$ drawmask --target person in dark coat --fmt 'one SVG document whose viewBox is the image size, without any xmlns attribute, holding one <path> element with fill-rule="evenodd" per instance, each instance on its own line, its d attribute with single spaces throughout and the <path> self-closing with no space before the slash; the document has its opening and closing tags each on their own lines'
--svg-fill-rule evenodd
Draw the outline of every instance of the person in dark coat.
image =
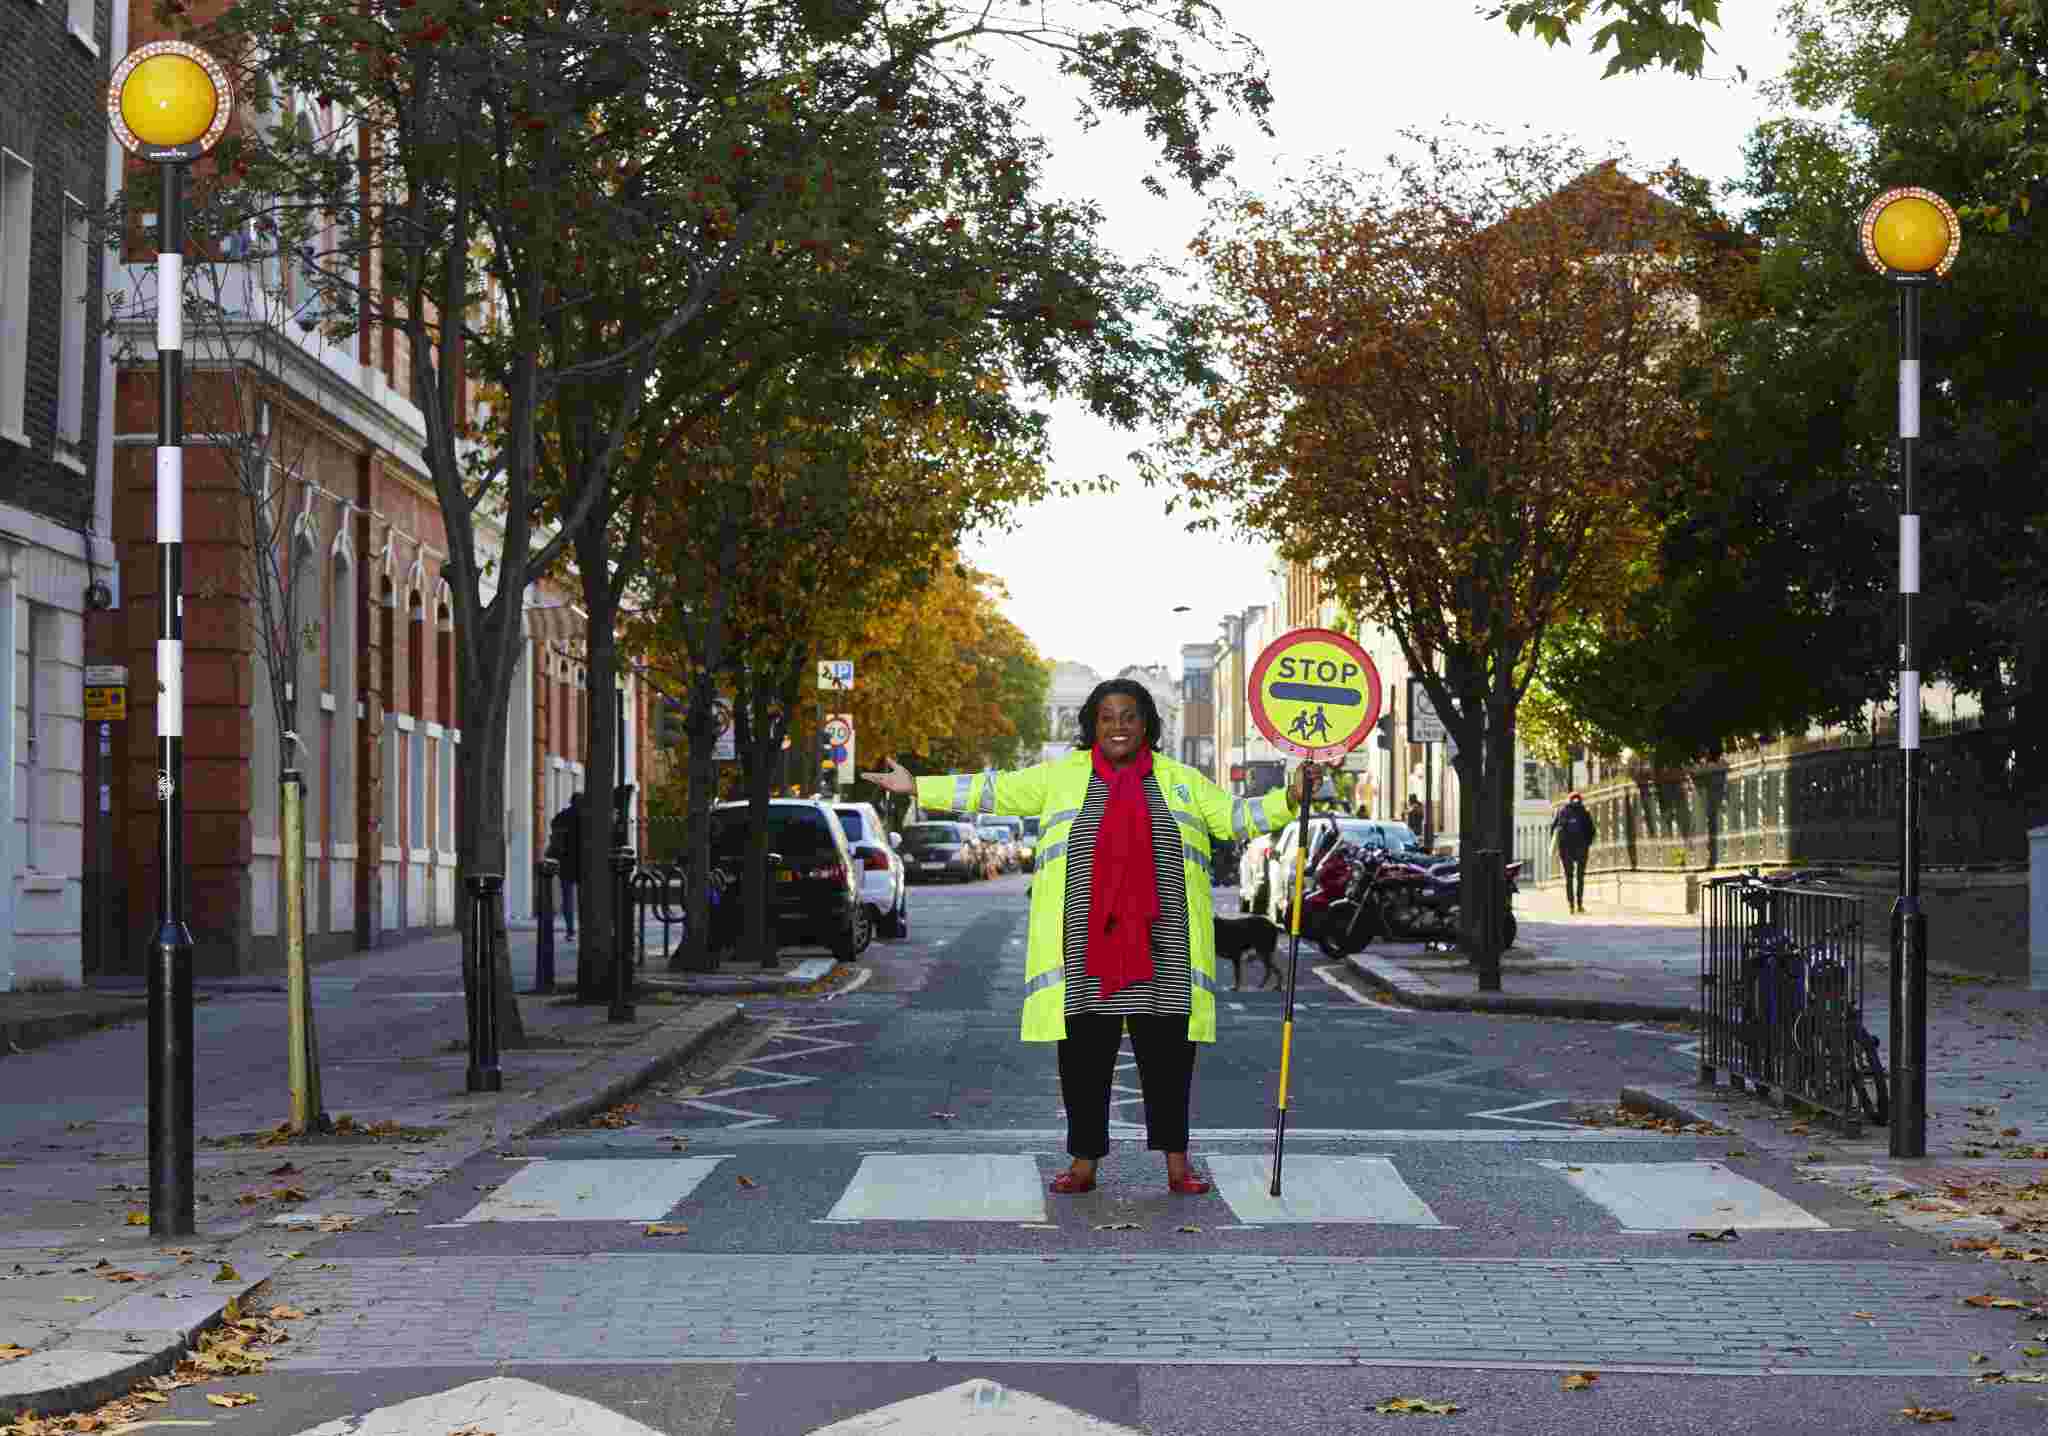
<svg viewBox="0 0 2048 1436">
<path fill-rule="evenodd" d="M 1585 875 L 1588 855 L 1596 836 L 1596 827 L 1580 793 L 1574 791 L 1552 820 L 1551 833 L 1564 868 L 1569 909 L 1575 913 L 1583 913 Z"/>
<path fill-rule="evenodd" d="M 558 875 L 562 894 L 560 908 L 567 936 L 574 938 L 576 917 L 576 887 L 580 880 L 581 845 L 580 834 L 581 792 L 572 793 L 564 807 L 551 821 L 547 855 L 559 863 Z"/>
</svg>

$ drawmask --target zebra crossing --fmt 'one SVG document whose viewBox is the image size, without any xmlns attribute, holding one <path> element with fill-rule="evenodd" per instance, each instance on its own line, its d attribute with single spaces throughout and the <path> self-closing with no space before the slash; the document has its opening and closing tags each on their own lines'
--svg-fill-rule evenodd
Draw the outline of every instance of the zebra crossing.
<svg viewBox="0 0 2048 1436">
<path fill-rule="evenodd" d="M 1609 1222 L 1623 1233 L 1831 1231 L 1830 1223 L 1766 1185 L 1713 1159 L 1571 1160 L 1516 1155 L 1506 1160 L 1513 1179 L 1555 1202 L 1580 1205 L 1579 1224 Z M 455 1219 L 430 1224 L 440 1230 L 518 1223 L 651 1223 L 689 1214 L 715 1219 L 723 1209 L 759 1201 L 733 1153 L 648 1158 L 559 1156 L 530 1157 Z M 828 1203 L 829 1181 L 796 1197 L 811 1207 L 790 1217 L 822 1225 L 889 1223 L 1045 1225 L 1074 1204 L 1050 1202 L 1045 1183 L 1063 1163 L 1052 1153 L 920 1150 L 859 1153 Z M 1282 1226 L 1370 1226 L 1454 1231 L 1416 1184 L 1448 1189 L 1453 1181 L 1435 1166 L 1413 1173 L 1387 1153 L 1303 1152 L 1288 1155 L 1281 1195 L 1271 1193 L 1271 1157 L 1265 1152 L 1217 1152 L 1196 1158 L 1214 1183 L 1214 1193 L 1243 1229 Z"/>
</svg>

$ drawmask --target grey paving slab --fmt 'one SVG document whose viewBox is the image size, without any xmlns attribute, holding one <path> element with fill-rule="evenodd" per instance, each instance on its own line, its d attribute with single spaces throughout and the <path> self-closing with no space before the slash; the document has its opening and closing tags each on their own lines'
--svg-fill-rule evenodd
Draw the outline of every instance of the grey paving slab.
<svg viewBox="0 0 2048 1436">
<path fill-rule="evenodd" d="M 490 1257 L 354 1259 L 326 1271 L 291 1269 L 274 1284 L 282 1300 L 317 1311 L 279 1360 L 292 1369 L 325 1370 L 393 1362 L 465 1364 L 479 1359 L 628 1363 L 790 1359 L 791 1313 L 802 1312 L 811 1343 L 844 1359 L 1000 1360 L 1034 1341 L 1053 1359 L 1082 1362 L 1210 1360 L 1226 1342 L 1255 1349 L 1248 1362 L 1341 1362 L 1429 1355 L 1787 1373 L 1850 1365 L 1871 1373 L 1965 1374 L 1971 1353 L 2011 1323 L 1961 1304 L 1972 1273 L 1934 1262 L 1483 1261 L 1209 1256 L 1193 1269 L 1180 1257 L 979 1256 L 755 1255 L 594 1255 L 568 1259 Z M 1740 1323 L 1701 1320 L 1697 1299 L 1727 1294 L 1743 1303 Z M 1091 1310 L 1049 1309 L 1031 1299 L 1088 1290 Z M 1450 1268 L 1484 1283 L 1445 1302 L 1439 1277 Z M 493 1313 L 485 1329 L 464 1318 Z"/>
</svg>

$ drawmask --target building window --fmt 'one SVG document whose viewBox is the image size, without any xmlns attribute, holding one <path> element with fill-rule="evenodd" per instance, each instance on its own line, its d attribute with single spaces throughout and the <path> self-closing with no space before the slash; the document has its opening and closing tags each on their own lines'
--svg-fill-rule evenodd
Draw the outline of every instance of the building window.
<svg viewBox="0 0 2048 1436">
<path fill-rule="evenodd" d="M 33 167 L 12 151 L 0 147 L 0 437 L 25 445 L 24 412 L 27 353 Z"/>
<path fill-rule="evenodd" d="M 25 603 L 26 631 L 19 685 L 21 715 L 18 730 L 21 735 L 18 815 L 24 827 L 23 864 L 26 869 L 37 869 L 44 854 L 40 831 L 47 816 L 43 790 L 43 770 L 47 757 L 46 721 L 48 710 L 44 686 L 50 644 L 44 621 L 47 610 L 42 604 Z"/>
<path fill-rule="evenodd" d="M 1539 761 L 1526 759 L 1523 763 L 1523 799 L 1531 801 L 1542 801 L 1547 799 L 1548 793 L 1545 778 L 1545 765 Z"/>
<path fill-rule="evenodd" d="M 410 821 L 407 844 L 412 849 L 418 850 L 426 848 L 425 768 L 428 756 L 425 734 L 416 727 L 411 735 L 410 774 Z"/>
<path fill-rule="evenodd" d="M 337 553 L 332 564 L 328 630 L 329 648 L 329 687 L 335 702 L 329 767 L 331 784 L 328 808 L 331 817 L 334 841 L 353 844 L 356 840 L 355 768 L 358 727 L 356 716 L 357 697 L 355 623 L 355 583 L 347 557 Z"/>
<path fill-rule="evenodd" d="M 437 847 L 444 853 L 452 853 L 454 849 L 453 772 L 455 765 L 455 746 L 452 734 L 441 739 L 438 745 L 439 809 L 437 824 Z"/>
<path fill-rule="evenodd" d="M 59 388 L 56 439 L 57 453 L 76 459 L 82 448 L 83 391 L 85 383 L 87 344 L 86 312 L 89 242 L 89 231 L 83 202 L 67 192 L 63 199 L 64 221 L 62 260 L 62 306 L 60 319 Z"/>
</svg>

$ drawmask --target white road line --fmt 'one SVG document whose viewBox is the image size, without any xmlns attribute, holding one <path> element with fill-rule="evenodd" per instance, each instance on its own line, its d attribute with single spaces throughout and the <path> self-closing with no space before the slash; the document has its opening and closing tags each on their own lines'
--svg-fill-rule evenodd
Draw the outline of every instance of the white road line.
<svg viewBox="0 0 2048 1436">
<path fill-rule="evenodd" d="M 865 985 L 872 979 L 875 971 L 871 968 L 862 968 L 845 986 L 826 995 L 824 1001 L 835 1000 L 857 990 Z"/>
<path fill-rule="evenodd" d="M 1260 1225 L 1289 1224 L 1372 1224 L 1444 1229 L 1436 1215 L 1405 1182 L 1390 1159 L 1380 1156 L 1297 1155 L 1285 1163 L 1282 1196 L 1270 1196 L 1271 1162 L 1269 1155 L 1230 1154 L 1209 1156 L 1206 1161 L 1217 1188 L 1241 1222 Z"/>
<path fill-rule="evenodd" d="M 1413 1011 L 1376 1000 L 1357 988 L 1337 977 L 1323 967 L 1311 968 L 1313 975 L 1328 985 L 1342 992 L 1356 1004 L 1379 1011 L 1393 1013 L 1405 1016 L 1415 1016 Z"/>
<path fill-rule="evenodd" d="M 1522 1117 L 1511 1115 L 1539 1107 L 1558 1104 L 1571 1099 L 1561 1098 L 1543 1099 L 1508 1107 L 1467 1113 L 1468 1117 L 1483 1118 L 1549 1128 L 1573 1129 L 1576 1124 L 1551 1120 Z"/>
<path fill-rule="evenodd" d="M 1612 1213 L 1626 1231 L 1637 1232 L 1748 1230 L 1831 1230 L 1828 1224 L 1767 1188 L 1712 1161 L 1684 1161 L 1660 1163 L 1566 1163 L 1541 1159 L 1537 1164 L 1561 1173 L 1577 1190 Z"/>
<path fill-rule="evenodd" d="M 1038 1163 L 1032 1158 L 1010 1154 L 933 1154 L 908 1156 L 863 1157 L 862 1163 L 827 1217 L 860 1221 L 961 1221 L 1046 1222 L 1047 1214 Z"/>
<path fill-rule="evenodd" d="M 421 1433 L 466 1430 L 509 1436 L 660 1436 L 653 1429 L 594 1402 L 518 1378 L 493 1377 L 305 1429 L 298 1436 L 417 1436 Z M 202 1424 L 144 1421 L 141 1425 Z"/>
<path fill-rule="evenodd" d="M 461 1218 L 459 1222 L 653 1221 L 662 1218 L 691 1193 L 726 1157 L 696 1157 L 650 1159 L 545 1160 L 521 1168 Z"/>
<path fill-rule="evenodd" d="M 1008 1129 L 815 1129 L 780 1126 L 747 1129 L 721 1128 L 715 1135 L 720 1145 L 833 1146 L 917 1146 L 1017 1148 L 1063 1147 L 1067 1134 L 1064 1128 Z M 1612 1128 L 1564 1130 L 1526 1128 L 1442 1129 L 1329 1129 L 1289 1127 L 1289 1143 L 1386 1144 L 1502 1144 L 1671 1145 L 1682 1151 L 1701 1139 L 1633 1129 Z M 624 1134 L 592 1129 L 529 1139 L 521 1145 L 550 1149 L 606 1147 L 644 1149 L 647 1145 L 705 1136 L 702 1129 L 634 1128 Z M 1252 1128 L 1197 1129 L 1190 1134 L 1197 1144 L 1270 1144 L 1273 1134 L 1271 1126 Z M 1113 1131 L 1133 1130 L 1132 1124 L 1113 1124 Z"/>
</svg>

